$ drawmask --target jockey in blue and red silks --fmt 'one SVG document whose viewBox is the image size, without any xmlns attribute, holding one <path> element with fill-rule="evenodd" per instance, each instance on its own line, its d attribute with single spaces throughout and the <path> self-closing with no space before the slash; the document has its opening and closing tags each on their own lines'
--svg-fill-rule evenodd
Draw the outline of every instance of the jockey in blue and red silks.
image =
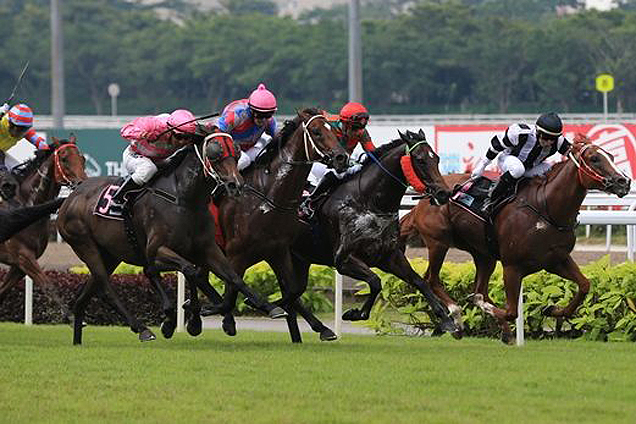
<svg viewBox="0 0 636 424">
<path fill-rule="evenodd" d="M 276 133 L 278 124 L 273 116 L 277 109 L 277 102 L 275 96 L 261 83 L 250 95 L 247 99 L 236 100 L 226 106 L 216 124 L 221 131 L 229 133 L 241 148 L 241 154 L 239 158 L 237 168 L 241 171 L 249 166 L 258 155 L 269 143 Z"/>
</svg>

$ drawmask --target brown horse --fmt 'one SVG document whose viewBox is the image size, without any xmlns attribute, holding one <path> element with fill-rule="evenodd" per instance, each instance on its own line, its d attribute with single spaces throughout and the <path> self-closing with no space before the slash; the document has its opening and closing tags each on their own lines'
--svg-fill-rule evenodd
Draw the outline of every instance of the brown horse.
<svg viewBox="0 0 636 424">
<path fill-rule="evenodd" d="M 49 150 L 42 150 L 37 152 L 36 157 L 18 166 L 12 171 L 18 184 L 15 200 L 23 205 L 40 205 L 51 201 L 57 197 L 63 185 L 74 187 L 87 178 L 84 169 L 85 160 L 77 146 L 75 136 L 70 136 L 68 140 L 59 140 L 54 137 Z M 11 266 L 4 280 L 0 284 L 0 300 L 4 297 L 8 290 L 21 280 L 26 274 L 33 279 L 34 283 L 48 291 L 50 296 L 58 303 L 66 316 L 66 309 L 57 295 L 49 290 L 46 277 L 37 260 L 44 252 L 48 244 L 50 219 L 46 216 L 18 233 L 8 240 L 0 245 L 0 262 Z M 0 208 L 6 209 L 6 202 L 2 202 Z"/>
<path fill-rule="evenodd" d="M 297 216 L 297 210 L 306 181 L 314 161 L 321 161 L 334 167 L 337 172 L 344 172 L 348 163 L 348 156 L 318 109 L 309 108 L 299 112 L 293 120 L 287 121 L 268 151 L 258 159 L 254 165 L 244 171 L 246 182 L 246 195 L 240 198 L 225 197 L 219 204 L 221 226 L 226 243 L 225 252 L 237 273 L 242 276 L 246 269 L 263 260 L 269 264 L 277 276 L 284 298 L 278 303 L 290 311 L 291 305 L 304 291 L 305 285 L 294 280 L 287 270 L 291 269 L 291 257 L 289 248 L 301 229 Z M 236 334 L 234 319 L 229 312 L 236 302 L 236 291 L 230 287 L 226 292 L 224 307 L 226 313 L 223 325 L 224 330 L 230 335 Z M 206 315 L 222 310 L 206 307 Z M 221 299 L 210 293 L 211 300 L 217 302 Z"/>
<path fill-rule="evenodd" d="M 237 148 L 228 134 L 216 132 L 206 136 L 197 136 L 195 143 L 176 153 L 170 168 L 158 174 L 138 196 L 130 206 L 126 206 L 123 220 L 107 219 L 94 213 L 104 191 L 112 189 L 111 185 L 121 181 L 113 177 L 90 178 L 71 194 L 59 212 L 58 227 L 61 235 L 71 246 L 80 259 L 86 263 L 92 273 L 73 305 L 74 319 L 74 344 L 82 344 L 82 323 L 87 303 L 94 294 L 99 293 L 125 317 L 133 332 L 138 333 L 141 341 L 155 340 L 155 335 L 126 309 L 110 285 L 109 276 L 121 261 L 142 266 L 156 289 L 160 292 L 167 317 L 161 329 L 166 337 L 172 336 L 176 321 L 176 309 L 164 291 L 159 276 L 159 271 L 177 270 L 183 273 L 191 285 L 191 309 L 197 312 L 196 317 L 189 323 L 191 335 L 200 333 L 201 321 L 198 316 L 198 300 L 192 284 L 201 273 L 211 271 L 228 284 L 237 286 L 243 294 L 273 318 L 285 315 L 284 311 L 260 299 L 246 287 L 214 240 L 214 225 L 206 208 L 214 191 L 225 189 L 232 195 L 239 195 L 243 181 L 237 169 Z"/>
<path fill-rule="evenodd" d="M 432 208 L 423 200 L 401 220 L 401 236 L 403 241 L 410 235 L 419 233 L 428 248 L 429 265 L 424 277 L 447 306 L 461 327 L 461 309 L 448 295 L 440 283 L 439 273 L 447 251 L 451 246 L 470 252 L 476 267 L 474 303 L 497 319 L 502 329 L 502 339 L 506 344 L 513 341 L 509 323 L 517 318 L 517 308 L 522 279 L 528 275 L 544 269 L 576 283 L 580 289 L 566 307 L 550 306 L 543 310 L 546 315 L 557 317 L 570 317 L 576 310 L 588 293 L 590 284 L 570 255 L 575 243 L 574 229 L 578 212 L 588 189 L 598 189 L 622 197 L 629 192 L 631 181 L 615 166 L 611 155 L 582 136 L 577 136 L 566 161 L 557 164 L 543 177 L 535 177 L 520 185 L 514 198 L 500 207 L 491 226 L 455 200 L 440 208 Z M 506 296 L 506 309 L 496 308 L 488 294 L 488 284 L 498 258 L 502 261 Z M 465 182 L 469 175 L 450 175 L 447 180 L 449 184 Z M 495 242 L 487 240 L 488 233 Z"/>
</svg>

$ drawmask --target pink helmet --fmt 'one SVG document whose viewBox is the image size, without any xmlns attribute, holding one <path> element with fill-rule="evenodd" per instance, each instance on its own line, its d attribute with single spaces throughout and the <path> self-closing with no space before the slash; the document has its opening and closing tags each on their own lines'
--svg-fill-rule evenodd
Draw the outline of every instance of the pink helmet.
<svg viewBox="0 0 636 424">
<path fill-rule="evenodd" d="M 194 115 L 188 110 L 183 109 L 179 109 L 172 112 L 168 118 L 167 123 L 169 127 L 175 128 L 175 131 L 186 133 L 194 133 L 196 129 L 196 119 Z"/>
<path fill-rule="evenodd" d="M 10 122 L 17 126 L 28 127 L 32 127 L 33 123 L 33 113 L 30 107 L 25 104 L 17 104 L 12 107 L 8 112 L 8 118 Z"/>
<path fill-rule="evenodd" d="M 277 102 L 275 96 L 268 90 L 266 89 L 265 84 L 261 83 L 257 86 L 259 87 L 251 93 L 248 99 L 248 104 L 250 108 L 258 112 L 273 112 L 277 110 Z"/>
</svg>

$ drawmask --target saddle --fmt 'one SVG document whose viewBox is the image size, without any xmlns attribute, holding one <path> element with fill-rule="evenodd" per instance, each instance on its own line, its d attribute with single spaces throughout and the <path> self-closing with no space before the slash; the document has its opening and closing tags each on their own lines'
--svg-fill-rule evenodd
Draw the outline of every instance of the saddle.
<svg viewBox="0 0 636 424">
<path fill-rule="evenodd" d="M 489 216 L 483 209 L 484 204 L 487 199 L 492 188 L 497 182 L 486 177 L 482 176 L 475 179 L 471 179 L 461 184 L 456 185 L 451 196 L 451 201 L 477 217 L 481 220 L 488 223 L 494 218 L 504 205 L 508 203 L 515 198 L 519 188 L 526 178 L 521 178 L 516 184 L 514 190 L 509 193 L 494 205 L 492 209 L 492 215 Z"/>
</svg>

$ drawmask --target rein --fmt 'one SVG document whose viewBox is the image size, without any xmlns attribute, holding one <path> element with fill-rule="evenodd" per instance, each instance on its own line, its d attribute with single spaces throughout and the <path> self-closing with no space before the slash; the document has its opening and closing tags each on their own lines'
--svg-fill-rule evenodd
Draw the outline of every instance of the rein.
<svg viewBox="0 0 636 424">
<path fill-rule="evenodd" d="M 320 159 L 324 159 L 328 155 L 321 151 L 313 139 L 308 129 L 313 120 L 318 119 L 322 119 L 326 121 L 326 117 L 322 114 L 318 114 L 313 116 L 306 122 L 302 121 L 303 139 L 305 155 L 306 161 L 296 161 L 285 158 L 283 158 L 283 162 L 290 165 L 307 165 L 314 164 L 310 157 L 309 146 L 311 146 L 315 152 L 319 155 Z M 281 151 L 281 141 L 279 137 L 279 151 Z"/>
</svg>

